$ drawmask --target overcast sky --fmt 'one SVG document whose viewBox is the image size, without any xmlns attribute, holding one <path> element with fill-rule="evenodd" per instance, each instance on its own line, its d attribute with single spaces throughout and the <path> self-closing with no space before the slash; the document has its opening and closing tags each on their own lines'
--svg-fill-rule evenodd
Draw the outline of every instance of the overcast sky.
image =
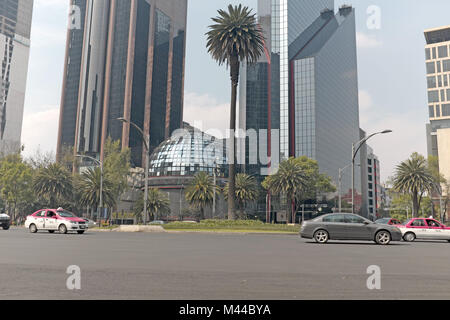
<svg viewBox="0 0 450 320">
<path fill-rule="evenodd" d="M 446 0 L 362 0 L 346 1 L 336 0 L 336 7 L 344 2 L 353 4 L 357 12 L 358 62 L 360 101 L 360 126 L 369 133 L 387 129 L 395 130 L 392 135 L 375 137 L 370 143 L 381 160 L 381 172 L 383 181 L 393 174 L 396 165 L 415 151 L 426 154 L 426 142 L 425 125 L 427 118 L 426 84 L 423 29 L 450 24 L 450 1 Z M 26 156 L 39 151 L 55 151 L 57 133 L 67 25 L 68 0 L 35 0 L 31 40 L 31 50 L 22 138 Z M 242 3 L 256 9 L 257 0 L 189 0 L 185 92 L 185 121 L 203 120 L 205 129 L 212 128 L 224 129 L 228 124 L 228 114 L 230 87 L 228 74 L 224 68 L 218 67 L 205 50 L 205 33 L 211 17 L 216 15 L 217 9 L 224 8 L 230 3 Z M 375 5 L 381 9 L 380 29 L 368 29 L 367 24 L 369 7 Z"/>
</svg>

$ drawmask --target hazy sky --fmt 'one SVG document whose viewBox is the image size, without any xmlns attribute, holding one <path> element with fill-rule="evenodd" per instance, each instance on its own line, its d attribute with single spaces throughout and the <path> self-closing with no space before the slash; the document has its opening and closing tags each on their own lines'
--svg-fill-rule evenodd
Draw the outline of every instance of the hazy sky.
<svg viewBox="0 0 450 320">
<path fill-rule="evenodd" d="M 344 1 L 336 0 L 336 8 L 343 3 L 353 4 L 357 12 L 358 62 L 360 101 L 360 126 L 369 133 L 387 129 L 395 130 L 393 134 L 375 137 L 370 144 L 380 158 L 383 181 L 393 173 L 396 165 L 415 151 L 426 154 L 426 143 L 425 124 L 428 118 L 427 104 L 423 29 L 450 24 L 450 1 L 446 0 L 364 0 Z M 38 148 L 42 151 L 55 151 L 56 145 L 67 23 L 68 0 L 35 0 L 31 42 L 31 53 L 26 98 L 23 134 L 22 138 L 26 155 L 33 154 Z M 185 121 L 203 120 L 206 128 L 226 128 L 228 121 L 228 109 L 230 89 L 228 73 L 224 68 L 218 67 L 205 50 L 205 33 L 211 17 L 216 15 L 217 9 L 226 7 L 230 3 L 236 4 L 241 3 L 256 9 L 257 0 L 189 0 L 185 93 Z M 368 8 L 374 5 L 380 8 L 381 28 L 375 30 L 367 28 Z"/>
</svg>

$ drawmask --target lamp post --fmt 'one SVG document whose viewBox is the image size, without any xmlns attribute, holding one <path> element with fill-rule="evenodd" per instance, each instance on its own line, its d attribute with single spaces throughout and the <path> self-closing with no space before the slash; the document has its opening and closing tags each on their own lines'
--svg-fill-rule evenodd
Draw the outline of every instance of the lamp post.
<svg viewBox="0 0 450 320">
<path fill-rule="evenodd" d="M 215 219 L 216 213 L 216 187 L 217 183 L 218 165 L 217 161 L 218 163 L 219 158 L 216 158 L 214 162 L 213 176 L 214 180 L 214 188 L 213 205 L 213 219 Z"/>
<path fill-rule="evenodd" d="M 391 130 L 385 130 L 383 131 L 372 134 L 365 138 L 355 144 L 354 142 L 352 145 L 352 212 L 354 215 L 355 211 L 355 204 L 354 206 L 355 198 L 355 160 L 356 156 L 361 148 L 368 140 L 377 135 L 382 134 L 386 134 L 394 132 Z"/>
<path fill-rule="evenodd" d="M 150 138 L 149 134 L 146 135 L 142 129 L 137 125 L 133 122 L 129 120 L 122 117 L 123 118 L 118 118 L 117 120 L 122 122 L 124 123 L 128 123 L 136 129 L 142 136 L 144 144 L 145 150 L 146 148 L 145 173 L 145 180 L 144 201 L 144 212 L 143 221 L 144 225 L 146 224 L 147 220 L 147 213 L 148 191 L 148 179 L 149 169 L 150 147 Z"/>
<path fill-rule="evenodd" d="M 100 185 L 99 208 L 99 219 L 100 217 L 100 213 L 102 213 L 103 209 L 103 162 L 97 159 L 90 156 L 82 155 L 76 155 L 76 157 L 81 158 L 85 158 L 95 162 L 95 163 L 99 164 L 101 173 L 100 181 Z M 101 227 L 100 225 L 101 219 L 99 221 L 99 226 Z"/>
</svg>

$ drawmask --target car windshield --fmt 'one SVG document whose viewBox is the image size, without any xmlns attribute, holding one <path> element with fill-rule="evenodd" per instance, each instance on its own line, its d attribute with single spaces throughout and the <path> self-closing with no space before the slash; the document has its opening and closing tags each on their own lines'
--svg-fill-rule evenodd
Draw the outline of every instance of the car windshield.
<svg viewBox="0 0 450 320">
<path fill-rule="evenodd" d="M 66 211 L 59 211 L 57 212 L 60 217 L 67 218 L 71 218 L 76 217 L 73 213 Z"/>
</svg>

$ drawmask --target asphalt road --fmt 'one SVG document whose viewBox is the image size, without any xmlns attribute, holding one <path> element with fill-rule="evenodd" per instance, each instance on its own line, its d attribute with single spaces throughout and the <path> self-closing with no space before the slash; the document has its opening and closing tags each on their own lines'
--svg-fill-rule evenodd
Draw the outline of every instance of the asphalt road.
<svg viewBox="0 0 450 320">
<path fill-rule="evenodd" d="M 42 233 L 32 234 L 23 229 L 0 230 L 0 300 L 9 299 L 190 299 L 199 300 L 222 299 L 441 299 L 450 299 L 450 242 L 435 242 L 395 243 L 384 248 L 371 243 L 350 243 L 336 242 L 325 245 L 318 245 L 295 236 L 284 235 L 167 233 L 163 234 L 92 232 L 82 235 L 66 235 Z M 67 290 L 66 281 L 69 276 L 66 271 L 71 264 L 81 267 L 81 290 Z M 367 269 L 371 264 L 381 267 L 381 290 L 368 290 L 366 283 L 368 278 Z"/>
</svg>

